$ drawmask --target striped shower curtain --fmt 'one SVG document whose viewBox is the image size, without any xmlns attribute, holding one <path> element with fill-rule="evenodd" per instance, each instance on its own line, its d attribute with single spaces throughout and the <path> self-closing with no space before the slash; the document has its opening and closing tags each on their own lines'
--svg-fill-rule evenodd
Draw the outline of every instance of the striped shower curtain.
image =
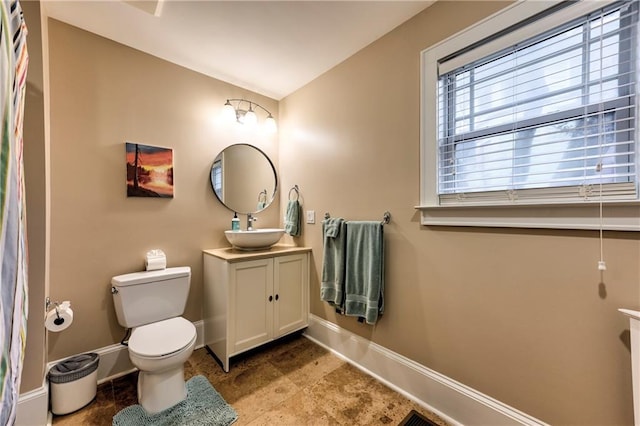
<svg viewBox="0 0 640 426">
<path fill-rule="evenodd" d="M 0 425 L 12 425 L 15 421 L 26 338 L 27 302 L 27 271 L 26 220 L 23 163 L 23 123 L 24 101 L 28 56 L 26 46 L 26 28 L 19 2 L 15 0 L 0 0 L 1 15 L 0 28 L 0 114 L 2 118 L 0 162 L 0 347 L 2 351 L 0 361 Z"/>
</svg>

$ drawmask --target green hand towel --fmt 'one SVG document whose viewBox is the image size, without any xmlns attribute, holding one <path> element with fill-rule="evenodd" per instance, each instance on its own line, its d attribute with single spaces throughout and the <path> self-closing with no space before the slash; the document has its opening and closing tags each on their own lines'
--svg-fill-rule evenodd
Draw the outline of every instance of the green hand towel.
<svg viewBox="0 0 640 426">
<path fill-rule="evenodd" d="M 342 218 L 329 218 L 322 221 L 323 229 L 323 257 L 321 283 L 320 295 L 322 300 L 327 302 L 341 311 L 344 309 L 344 289 L 345 267 L 345 248 L 346 236 L 345 223 Z"/>
<path fill-rule="evenodd" d="M 368 324 L 374 324 L 379 316 L 384 310 L 384 250 L 383 225 L 378 221 L 348 221 L 346 225 L 346 256 L 345 291 L 345 315 L 364 317 Z"/>
<path fill-rule="evenodd" d="M 301 219 L 301 208 L 299 202 L 296 200 L 290 200 L 288 203 L 285 218 L 285 226 L 284 228 L 286 233 L 292 236 L 299 236 L 301 231 L 300 221 Z"/>
<path fill-rule="evenodd" d="M 343 223 L 343 218 L 328 218 L 323 221 L 323 232 L 325 237 L 335 238 L 339 235 L 340 229 Z"/>
</svg>

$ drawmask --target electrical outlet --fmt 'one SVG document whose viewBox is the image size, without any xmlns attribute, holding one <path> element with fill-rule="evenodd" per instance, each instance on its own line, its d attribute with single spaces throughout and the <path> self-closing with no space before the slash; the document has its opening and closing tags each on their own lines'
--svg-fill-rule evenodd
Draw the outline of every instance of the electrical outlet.
<svg viewBox="0 0 640 426">
<path fill-rule="evenodd" d="M 314 224 L 315 222 L 315 211 L 311 210 L 310 210 L 306 212 L 306 223 L 309 224 Z"/>
</svg>

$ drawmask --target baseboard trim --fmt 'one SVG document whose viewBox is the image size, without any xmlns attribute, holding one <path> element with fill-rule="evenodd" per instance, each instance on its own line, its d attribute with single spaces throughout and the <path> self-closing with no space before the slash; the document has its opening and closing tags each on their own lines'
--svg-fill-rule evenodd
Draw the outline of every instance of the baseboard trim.
<svg viewBox="0 0 640 426">
<path fill-rule="evenodd" d="M 547 424 L 531 416 L 505 404 L 388 349 L 355 334 L 315 315 L 310 315 L 308 328 L 305 332 L 305 336 L 324 347 L 343 359 L 400 393 L 453 424 L 466 425 L 491 425 L 495 426 L 520 424 L 541 426 Z"/>
<path fill-rule="evenodd" d="M 48 415 L 49 393 L 48 383 L 45 381 L 42 386 L 31 391 L 20 394 L 18 401 L 15 426 L 40 426 L 48 424 Z"/>
</svg>

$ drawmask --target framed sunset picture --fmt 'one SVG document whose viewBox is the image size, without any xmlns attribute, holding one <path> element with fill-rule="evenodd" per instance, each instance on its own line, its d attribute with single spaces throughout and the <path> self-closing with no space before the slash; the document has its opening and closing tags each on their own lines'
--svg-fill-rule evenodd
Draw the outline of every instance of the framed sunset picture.
<svg viewBox="0 0 640 426">
<path fill-rule="evenodd" d="M 126 142 L 127 191 L 127 197 L 150 197 L 173 198 L 173 149 L 165 148 Z"/>
</svg>

